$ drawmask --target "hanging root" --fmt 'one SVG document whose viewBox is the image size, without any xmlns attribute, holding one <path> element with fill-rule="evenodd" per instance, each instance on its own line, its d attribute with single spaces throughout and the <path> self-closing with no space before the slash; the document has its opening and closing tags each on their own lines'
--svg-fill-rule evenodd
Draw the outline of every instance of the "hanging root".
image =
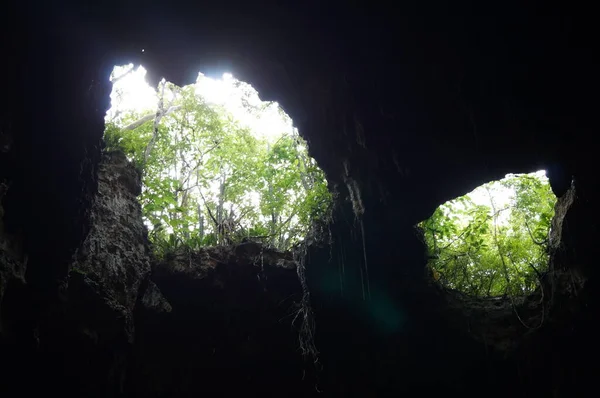
<svg viewBox="0 0 600 398">
<path fill-rule="evenodd" d="M 302 354 L 305 358 L 311 356 L 316 364 L 317 363 L 319 353 L 314 343 L 315 327 L 314 315 L 310 303 L 310 292 L 306 281 L 305 270 L 305 261 L 307 249 L 304 244 L 301 251 L 294 254 L 297 270 L 298 277 L 302 288 L 302 297 L 300 302 L 300 306 L 292 322 L 293 326 L 299 319 L 301 322 L 299 333 L 299 343 Z"/>
</svg>

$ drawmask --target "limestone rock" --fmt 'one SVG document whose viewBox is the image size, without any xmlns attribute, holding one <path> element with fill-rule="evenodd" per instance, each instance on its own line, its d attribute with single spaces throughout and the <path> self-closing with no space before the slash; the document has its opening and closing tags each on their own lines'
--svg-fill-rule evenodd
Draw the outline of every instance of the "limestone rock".
<svg viewBox="0 0 600 398">
<path fill-rule="evenodd" d="M 142 282 L 150 272 L 149 251 L 147 240 L 147 231 L 142 221 L 141 207 L 136 198 L 141 190 L 141 183 L 139 174 L 122 152 L 110 152 L 103 156 L 98 175 L 98 191 L 93 201 L 90 213 L 90 230 L 81 247 L 77 252 L 71 268 L 69 286 L 69 301 L 85 300 L 97 303 L 98 307 L 97 311 L 105 312 L 118 321 L 111 332 L 120 333 L 122 327 L 130 340 L 133 334 L 132 312 L 137 300 Z M 98 316 L 82 309 L 81 315 L 83 322 L 96 323 Z M 106 330 L 106 324 L 101 327 Z"/>
<path fill-rule="evenodd" d="M 166 299 L 158 287 L 153 281 L 149 281 L 148 285 L 146 289 L 142 298 L 142 303 L 146 309 L 155 311 L 159 313 L 167 313 L 172 311 L 171 305 Z"/>
</svg>

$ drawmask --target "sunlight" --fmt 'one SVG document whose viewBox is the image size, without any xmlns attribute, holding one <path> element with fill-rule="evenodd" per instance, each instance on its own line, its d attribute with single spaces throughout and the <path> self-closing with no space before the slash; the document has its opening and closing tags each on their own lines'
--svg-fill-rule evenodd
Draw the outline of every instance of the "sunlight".
<svg viewBox="0 0 600 398">
<path fill-rule="evenodd" d="M 224 73 L 220 80 L 215 80 L 200 73 L 196 82 L 196 92 L 208 102 L 222 106 L 233 115 L 238 121 L 252 130 L 255 136 L 266 139 L 270 142 L 274 142 L 283 135 L 296 133 L 291 119 L 281 111 L 277 102 L 265 102 L 261 100 L 256 90 L 249 84 L 236 80 L 231 73 Z M 242 99 L 247 98 L 247 102 Z"/>
<path fill-rule="evenodd" d="M 107 113 L 107 120 L 111 120 L 118 116 L 118 112 L 128 111 L 143 112 L 156 108 L 157 98 L 154 90 L 148 84 L 145 79 L 147 71 L 141 65 L 135 70 L 133 63 L 125 66 L 115 66 L 111 77 L 111 81 L 117 80 L 113 85 L 113 90 L 111 93 L 111 107 Z"/>
</svg>

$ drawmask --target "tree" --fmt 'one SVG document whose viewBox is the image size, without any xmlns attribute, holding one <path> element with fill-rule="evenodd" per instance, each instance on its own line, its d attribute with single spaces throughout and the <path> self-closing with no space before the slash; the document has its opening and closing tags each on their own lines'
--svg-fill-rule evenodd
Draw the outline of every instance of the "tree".
<svg viewBox="0 0 600 398">
<path fill-rule="evenodd" d="M 151 239 L 159 251 L 183 244 L 194 247 L 209 245 L 234 243 L 244 238 L 258 239 L 278 249 L 287 250 L 308 234 L 315 217 L 324 217 L 327 213 L 331 200 L 324 175 L 308 153 L 306 144 L 296 132 L 281 133 L 275 143 L 242 125 L 222 107 L 205 102 L 197 93 L 194 84 L 180 88 L 163 80 L 156 89 L 157 105 L 155 109 L 131 110 L 119 110 L 107 121 L 105 135 L 107 149 L 121 149 L 143 173 L 143 190 L 140 199 Z M 237 84 L 246 98 L 243 108 L 258 115 L 274 105 L 251 105 L 250 96 L 255 94 L 249 85 Z"/>
<path fill-rule="evenodd" d="M 533 292 L 538 285 L 541 274 L 547 269 L 548 255 L 548 237 L 556 200 L 546 179 L 535 175 L 519 175 L 509 177 L 499 182 L 487 184 L 480 188 L 489 198 L 488 205 L 476 204 L 473 199 L 474 192 L 441 205 L 429 219 L 420 223 L 429 252 L 430 264 L 438 280 L 445 286 L 476 296 L 491 296 L 524 294 Z M 493 189 L 503 189 L 514 192 L 509 202 L 501 207 L 494 198 Z"/>
</svg>

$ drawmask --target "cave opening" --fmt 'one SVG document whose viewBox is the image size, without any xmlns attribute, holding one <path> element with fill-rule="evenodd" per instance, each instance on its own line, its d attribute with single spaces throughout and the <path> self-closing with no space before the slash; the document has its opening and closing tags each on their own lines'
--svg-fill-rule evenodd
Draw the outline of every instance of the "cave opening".
<svg viewBox="0 0 600 398">
<path fill-rule="evenodd" d="M 312 241 L 321 239 L 319 225 L 329 217 L 332 198 L 325 175 L 309 153 L 308 144 L 300 135 L 292 120 L 276 102 L 261 100 L 257 91 L 249 84 L 236 79 L 228 72 L 217 79 L 199 73 L 194 83 L 180 87 L 163 79 L 154 89 L 145 80 L 146 69 L 129 64 L 113 67 L 112 78 L 111 108 L 106 113 L 104 138 L 105 152 L 122 151 L 135 166 L 141 176 L 142 188 L 139 199 L 154 251 L 160 256 L 179 247 L 198 249 L 203 247 L 228 246 L 250 241 L 281 251 L 289 251 L 308 239 Z"/>
<path fill-rule="evenodd" d="M 503 179 L 486 183 L 466 194 L 440 205 L 429 218 L 418 224 L 427 247 L 428 266 L 434 279 L 445 288 L 461 292 L 474 297 L 522 296 L 532 294 L 539 288 L 543 275 L 548 269 L 550 254 L 550 234 L 557 201 L 544 170 L 523 174 L 507 174 Z"/>
</svg>

